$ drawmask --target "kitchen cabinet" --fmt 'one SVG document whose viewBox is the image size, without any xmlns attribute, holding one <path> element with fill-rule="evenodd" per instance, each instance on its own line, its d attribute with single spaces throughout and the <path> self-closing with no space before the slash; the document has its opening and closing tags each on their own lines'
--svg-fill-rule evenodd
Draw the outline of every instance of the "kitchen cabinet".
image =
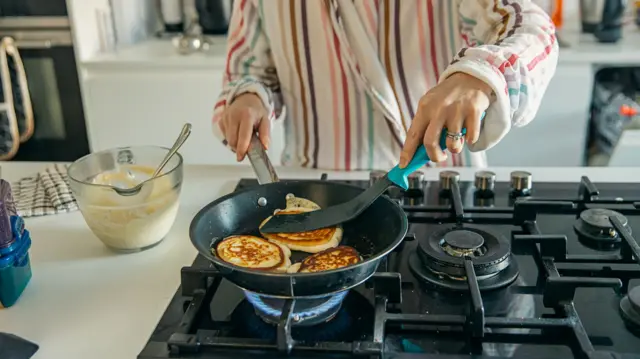
<svg viewBox="0 0 640 359">
<path fill-rule="evenodd" d="M 169 146 L 184 121 L 190 121 L 194 127 L 193 133 L 181 152 L 189 164 L 234 164 L 234 157 L 212 136 L 211 125 L 212 108 L 219 92 L 226 50 L 225 38 L 214 38 L 210 52 L 185 56 L 179 55 L 167 40 L 150 40 L 82 61 L 83 93 L 91 150 L 98 150 L 116 146 L 153 144 Z M 583 166 L 595 70 L 607 66 L 637 66 L 640 56 L 639 48 L 640 36 L 633 28 L 625 34 L 625 40 L 616 44 L 599 44 L 593 37 L 582 34 L 577 30 L 565 31 L 563 37 L 572 47 L 561 49 L 557 69 L 534 120 L 526 127 L 513 129 L 501 142 L 487 152 L 489 165 L 519 167 L 542 166 L 562 167 Z M 273 162 L 279 164 L 284 141 L 282 125 L 275 125 L 270 153 Z"/>
<path fill-rule="evenodd" d="M 84 95 L 90 144 L 92 151 L 122 146 L 153 145 L 170 146 L 185 122 L 190 122 L 193 126 L 192 134 L 180 151 L 187 164 L 235 164 L 235 156 L 220 143 L 212 134 L 211 120 L 214 104 L 221 89 L 222 69 L 212 69 L 157 69 L 143 70 L 138 68 L 131 70 L 121 69 L 115 70 L 83 70 L 84 86 Z M 283 145 L 282 128 L 275 126 L 270 152 L 274 164 L 279 164 Z"/>
<path fill-rule="evenodd" d="M 236 164 L 234 156 L 213 137 L 211 126 L 212 108 L 221 88 L 222 67 L 181 67 L 173 66 L 165 68 L 158 66 L 146 68 L 138 66 L 128 68 L 123 66 L 115 68 L 99 67 L 84 70 L 83 75 L 90 147 L 94 151 L 120 146 L 147 145 L 170 145 L 185 121 L 193 124 L 192 135 L 181 151 L 188 164 Z M 536 118 L 524 128 L 515 128 L 497 145 L 487 152 L 490 166 L 582 166 L 593 77 L 591 64 L 561 64 L 548 89 Z M 284 141 L 282 125 L 275 125 L 270 153 L 274 163 L 279 164 Z"/>
<path fill-rule="evenodd" d="M 527 126 L 520 128 L 513 128 L 501 142 L 487 152 L 489 166 L 583 166 L 583 159 L 589 119 L 589 108 L 593 85 L 593 69 L 591 64 L 586 63 L 580 64 L 560 63 L 543 99 L 537 115 Z"/>
</svg>

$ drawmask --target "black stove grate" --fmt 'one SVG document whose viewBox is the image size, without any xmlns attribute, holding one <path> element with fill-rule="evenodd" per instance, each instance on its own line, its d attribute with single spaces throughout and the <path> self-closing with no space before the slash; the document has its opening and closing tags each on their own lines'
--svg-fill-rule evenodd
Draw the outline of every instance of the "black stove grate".
<svg viewBox="0 0 640 359">
<path fill-rule="evenodd" d="M 283 354 L 302 353 L 326 355 L 333 353 L 366 357 L 411 358 L 412 345 L 410 340 L 401 340 L 405 353 L 388 353 L 385 347 L 385 338 L 390 334 L 408 337 L 436 329 L 441 336 L 461 336 L 466 338 L 469 354 L 478 359 L 488 358 L 482 346 L 487 343 L 520 343 L 568 346 L 575 358 L 586 359 L 640 358 L 640 353 L 631 354 L 613 353 L 594 349 L 594 337 L 589 337 L 574 304 L 575 291 L 584 288 L 610 288 L 622 297 L 628 293 L 630 280 L 640 278 L 640 246 L 618 217 L 610 217 L 611 225 L 621 237 L 619 254 L 569 254 L 567 250 L 567 235 L 560 233 L 542 233 L 537 221 L 539 216 L 551 214 L 578 215 L 584 210 L 591 208 L 610 208 L 624 215 L 640 215 L 640 199 L 601 197 L 597 187 L 586 177 L 582 177 L 576 198 L 562 198 L 522 197 L 513 201 L 512 206 L 498 207 L 464 207 L 460 189 L 456 181 L 452 184 L 449 195 L 438 206 L 408 205 L 403 206 L 412 223 L 449 223 L 463 226 L 467 223 L 480 224 L 486 223 L 512 225 L 521 228 L 510 237 L 513 254 L 524 253 L 532 256 L 538 268 L 538 279 L 535 286 L 526 286 L 515 283 L 509 288 L 513 292 L 541 294 L 544 306 L 554 312 L 536 318 L 491 316 L 485 313 L 485 293 L 481 293 L 472 258 L 464 257 L 464 267 L 468 289 L 467 314 L 461 315 L 399 312 L 396 308 L 402 303 L 403 281 L 399 272 L 388 271 L 386 263 L 366 284 L 373 294 L 373 311 L 370 336 L 360 333 L 348 339 L 327 335 L 321 340 L 306 333 L 296 333 L 291 324 L 291 318 L 297 302 L 292 299 L 286 301 L 277 327 L 271 327 L 269 334 L 258 334 L 249 339 L 244 335 L 219 335 L 224 329 L 226 323 L 217 323 L 213 329 L 197 329 L 198 318 L 207 316 L 208 305 L 222 280 L 221 275 L 213 268 L 184 267 L 182 271 L 182 295 L 191 299 L 181 320 L 166 344 L 172 358 L 189 358 L 191 354 L 210 349 L 235 349 L 279 352 Z M 427 358 L 453 359 L 470 357 L 461 355 L 433 354 Z M 408 235 L 404 242 L 415 240 L 415 236 Z"/>
</svg>

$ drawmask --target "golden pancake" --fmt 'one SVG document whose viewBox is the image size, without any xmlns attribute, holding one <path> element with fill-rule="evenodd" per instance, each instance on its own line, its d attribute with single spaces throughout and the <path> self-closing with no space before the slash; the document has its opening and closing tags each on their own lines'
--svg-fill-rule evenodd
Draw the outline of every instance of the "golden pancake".
<svg viewBox="0 0 640 359">
<path fill-rule="evenodd" d="M 273 243 L 261 238 L 249 235 L 238 235 L 228 237 L 219 242 L 215 249 L 217 256 L 224 261 L 232 264 L 238 266 L 255 269 L 269 271 L 285 272 L 290 267 L 291 263 L 290 259 L 291 253 L 289 249 L 276 243 Z"/>
<path fill-rule="evenodd" d="M 292 196 L 286 196 L 286 209 L 292 209 L 301 208 L 309 210 L 319 210 L 320 206 L 314 202 L 310 200 L 304 198 Z"/>
<path fill-rule="evenodd" d="M 306 273 L 326 271 L 349 266 L 358 263 L 362 260 L 359 254 L 354 248 L 347 246 L 339 246 L 335 248 L 331 248 L 319 253 L 317 253 L 306 258 L 302 262 L 292 265 L 287 272 L 291 273 L 295 270 L 299 273 Z"/>
<path fill-rule="evenodd" d="M 279 243 L 288 247 L 292 250 L 301 251 L 311 253 L 318 253 L 328 248 L 332 248 L 338 246 L 342 238 L 343 229 L 338 226 L 310 231 L 294 233 L 261 233 L 263 237 L 273 242 Z M 277 213 L 276 215 L 286 215 L 312 211 L 312 209 L 304 208 L 296 208 L 290 209 L 288 208 Z M 260 228 L 272 217 L 270 216 L 261 223 Z"/>
</svg>

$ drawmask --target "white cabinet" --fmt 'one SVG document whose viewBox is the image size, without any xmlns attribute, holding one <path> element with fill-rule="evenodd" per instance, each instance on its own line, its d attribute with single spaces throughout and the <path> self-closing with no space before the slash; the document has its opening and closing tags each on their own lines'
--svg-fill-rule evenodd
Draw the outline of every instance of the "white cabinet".
<svg viewBox="0 0 640 359">
<path fill-rule="evenodd" d="M 173 66 L 165 68 L 159 66 L 146 68 L 138 67 L 116 66 L 112 68 L 106 67 L 90 68 L 83 71 L 85 105 L 90 144 L 93 151 L 122 146 L 145 145 L 170 145 L 185 121 L 193 124 L 192 135 L 181 151 L 188 164 L 235 164 L 235 157 L 212 135 L 211 118 L 214 104 L 221 88 L 222 69 L 218 67 L 203 67 L 193 68 Z M 588 109 L 591 97 L 593 72 L 591 64 L 560 64 L 535 119 L 526 127 L 513 129 L 500 143 L 487 152 L 490 166 L 581 166 L 588 122 Z M 274 128 L 270 153 L 273 163 L 279 164 L 284 141 L 283 129 L 280 124 Z"/>
<path fill-rule="evenodd" d="M 85 62 L 82 71 L 83 90 L 90 144 L 93 151 L 120 146 L 153 144 L 169 146 L 185 121 L 194 125 L 193 134 L 181 151 L 188 164 L 235 164 L 235 157 L 212 135 L 211 120 L 214 104 L 220 91 L 224 62 L 225 45 L 223 39 L 219 39 L 208 54 L 178 55 L 167 41 L 151 41 Z M 592 62 L 578 60 L 580 56 L 575 56 L 560 62 L 535 119 L 524 128 L 515 128 L 498 144 L 487 152 L 489 165 L 517 167 L 546 166 L 582 166 L 589 119 L 588 113 L 592 95 L 594 68 Z M 281 122 L 273 130 L 270 153 L 273 162 L 278 165 L 285 141 Z"/>
<path fill-rule="evenodd" d="M 152 145 L 170 146 L 185 122 L 192 122 L 193 128 L 191 136 L 180 151 L 188 164 L 235 164 L 235 156 L 220 143 L 212 134 L 211 120 L 214 104 L 221 88 L 222 70 L 196 69 L 163 69 L 155 68 L 145 71 L 138 68 L 130 71 L 121 68 L 105 70 L 83 70 L 84 84 L 84 96 L 90 145 L 93 151 L 121 146 Z M 271 157 L 274 163 L 279 164 L 283 141 L 281 128 L 276 128 L 273 135 Z"/>
<path fill-rule="evenodd" d="M 521 128 L 515 128 L 497 145 L 487 152 L 489 166 L 509 166 L 513 167 L 546 166 L 582 166 L 589 119 L 589 106 L 591 99 L 593 84 L 593 70 L 591 64 L 586 63 L 581 64 L 560 63 L 558 67 L 556 73 L 549 86 L 536 117 L 529 125 Z"/>
</svg>

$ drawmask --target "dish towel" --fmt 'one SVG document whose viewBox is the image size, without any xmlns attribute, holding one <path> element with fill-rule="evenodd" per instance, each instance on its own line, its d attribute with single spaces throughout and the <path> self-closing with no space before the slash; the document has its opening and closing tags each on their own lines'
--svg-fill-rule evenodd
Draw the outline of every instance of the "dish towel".
<svg viewBox="0 0 640 359">
<path fill-rule="evenodd" d="M 16 208 L 19 215 L 23 217 L 30 217 L 50 215 L 62 213 L 66 213 L 78 210 L 78 206 L 71 191 L 67 174 L 67 165 L 57 164 L 49 167 L 33 176 L 23 178 L 11 185 L 14 199 L 16 203 Z"/>
</svg>

